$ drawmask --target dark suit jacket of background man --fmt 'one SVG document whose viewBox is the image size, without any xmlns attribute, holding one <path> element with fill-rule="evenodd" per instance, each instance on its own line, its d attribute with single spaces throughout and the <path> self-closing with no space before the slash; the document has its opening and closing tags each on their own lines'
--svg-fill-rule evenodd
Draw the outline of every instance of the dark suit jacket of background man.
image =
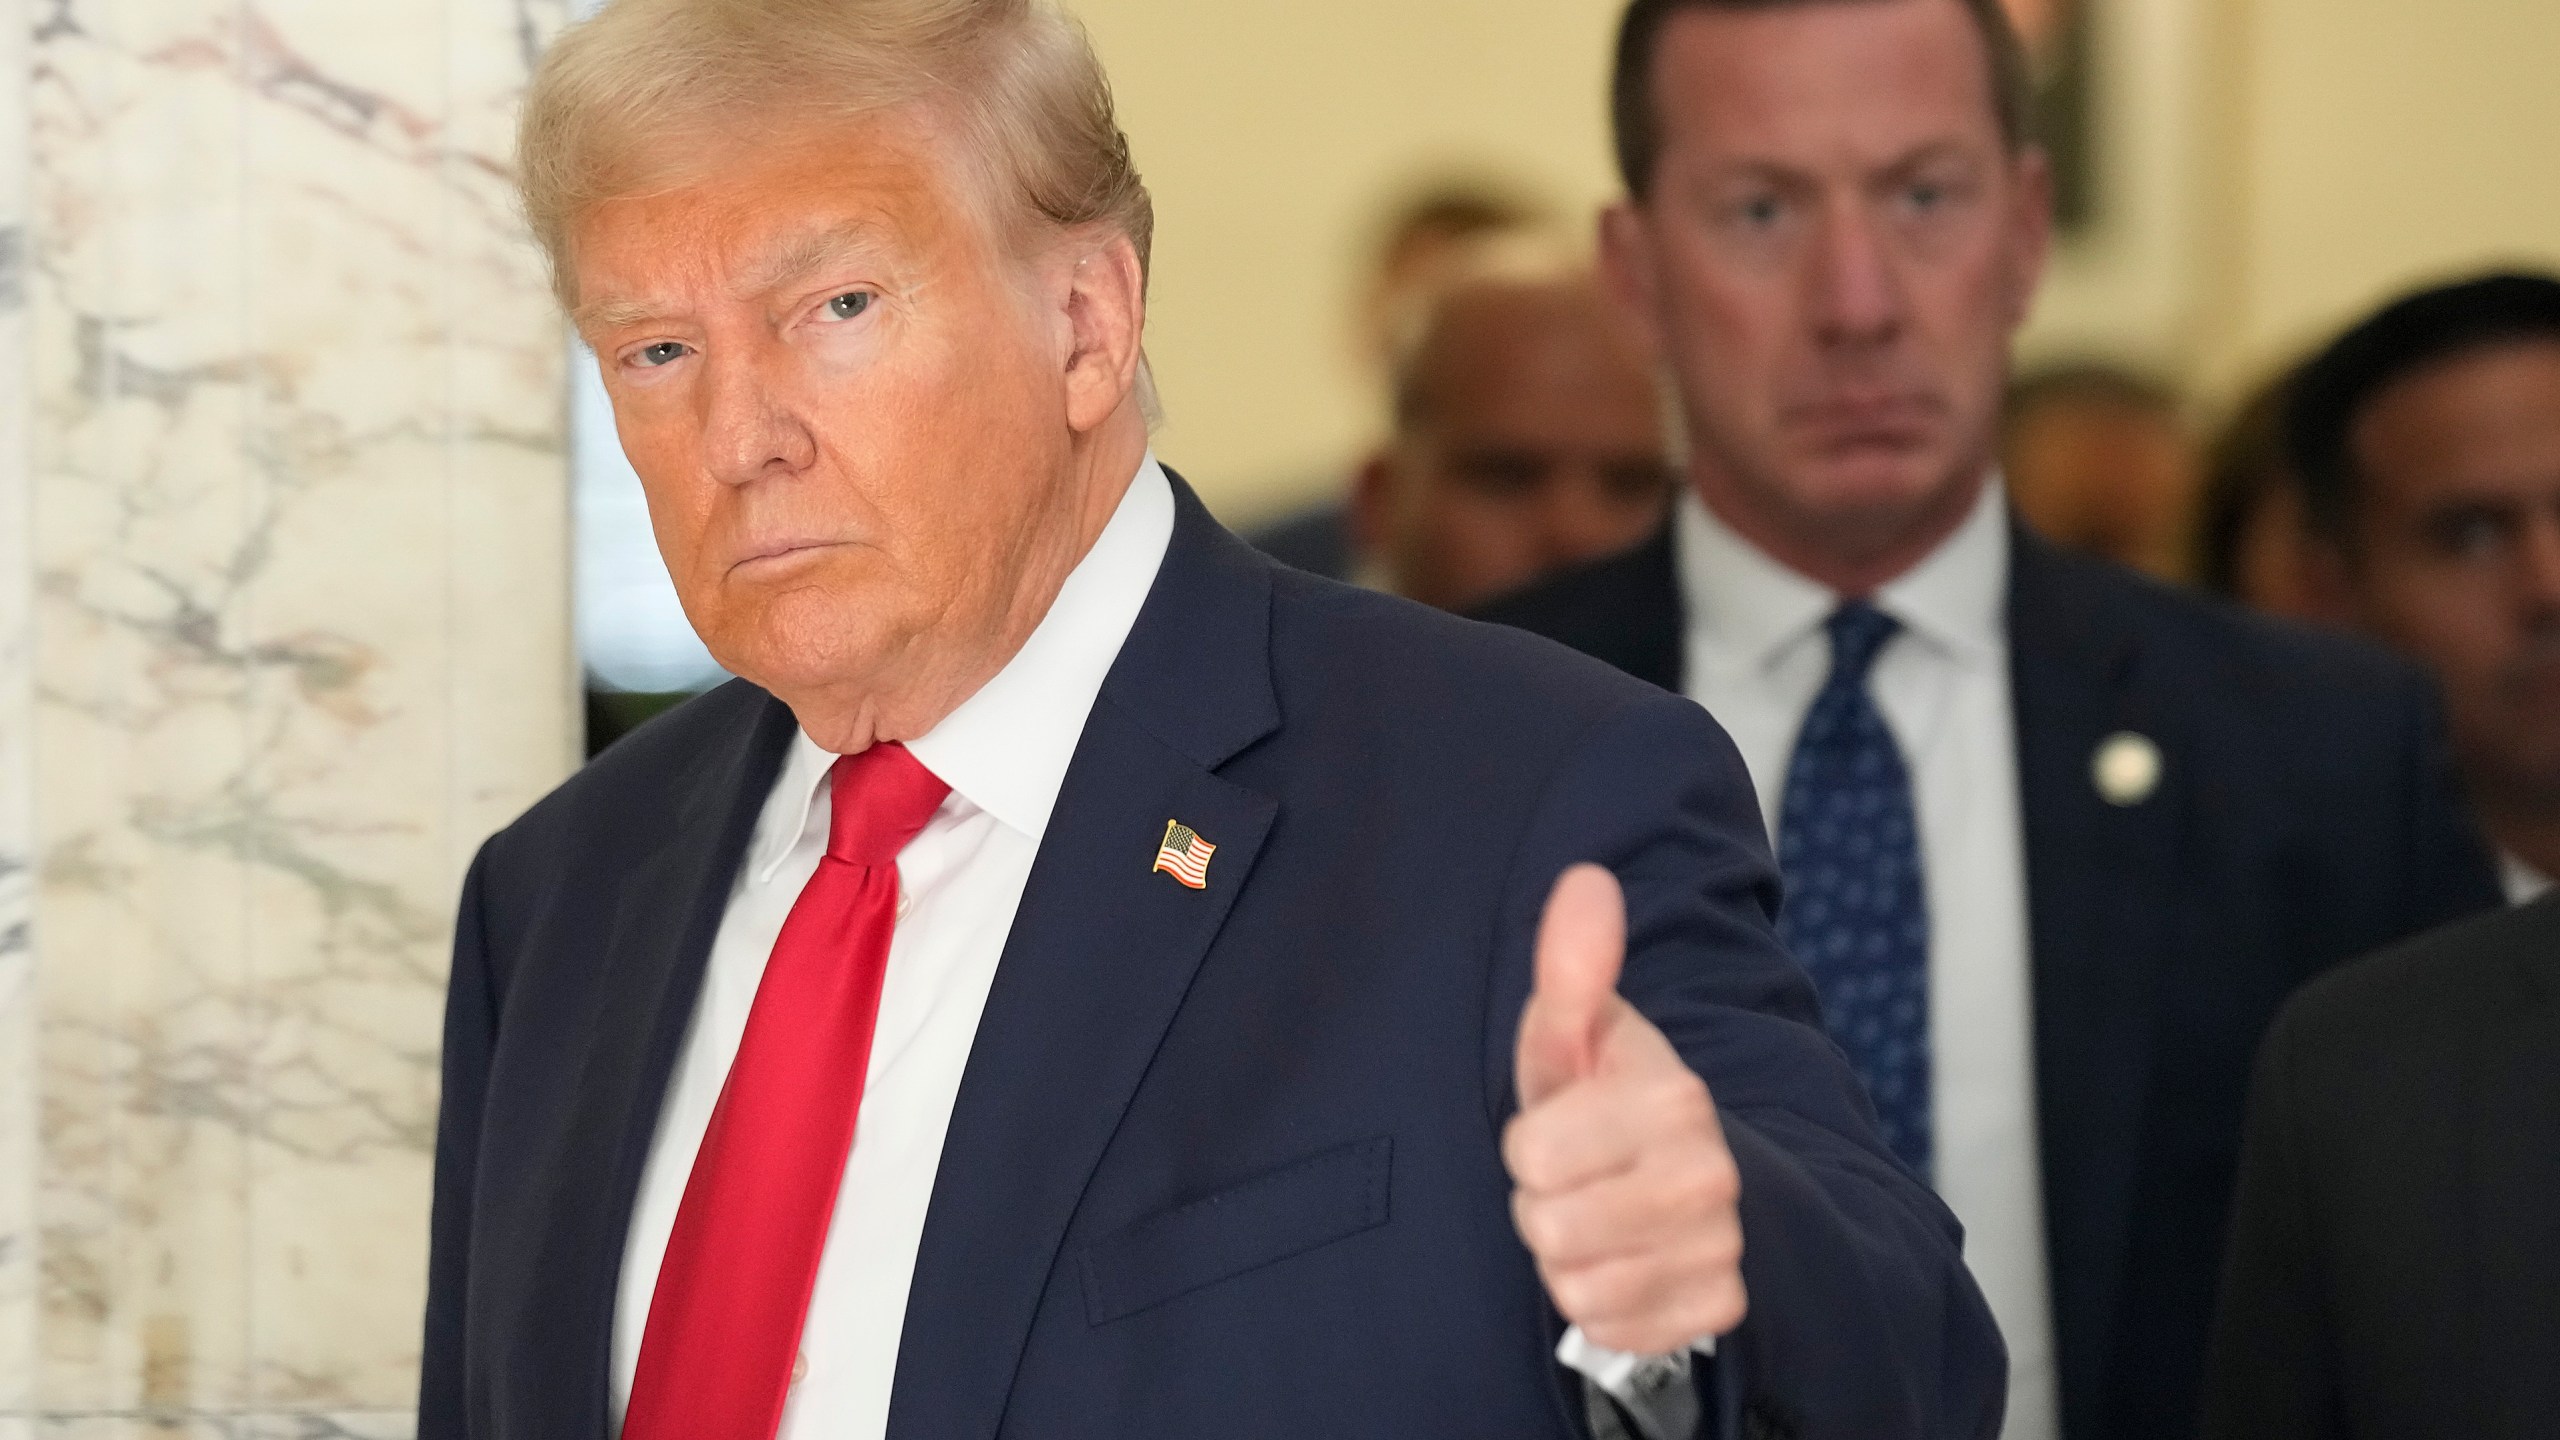
<svg viewBox="0 0 2560 1440">
<path fill-rule="evenodd" d="M 1512 1108 L 1513 1046 L 1546 893 L 1569 862 L 1607 862 L 1627 885 L 1632 930 L 1623 988 L 1712 1085 L 1742 1176 L 1751 1318 L 1702 1373 L 1729 1431 L 1774 1436 L 1992 1435 L 2006 1363 L 1944 1207 L 1886 1156 L 1855 1078 L 1818 1030 L 1810 986 L 1772 937 L 1775 876 L 1740 759 L 1703 713 L 1550 644 L 1286 571 L 1223 532 L 1177 481 L 1179 520 L 1160 575 L 1090 717 L 1024 894 L 957 1099 L 915 1270 L 888 1425 L 896 1440 L 1192 1440 L 1578 1436 L 1580 1393 L 1551 1355 L 1562 1328 L 1512 1227 L 1498 1135 Z M 486 846 L 465 886 L 451 993 L 424 1367 L 422 1440 L 602 1440 L 610 1322 L 635 1187 L 725 898 L 795 722 L 778 700 L 736 682 L 626 738 Z M 1171 816 L 1218 847 L 1201 893 L 1148 868 Z"/>
<path fill-rule="evenodd" d="M 2560 896 L 2468 922 L 2323 979 L 2285 1007 L 2263 1050 L 2251 1111 L 2228 1270 L 2207 1385 L 2208 1435 L 2253 1440 L 2445 1435 L 2477 1440 L 2526 1440 L 2560 1433 Z"/>
<path fill-rule="evenodd" d="M 2501 901 L 2493 869 L 2456 796 L 2432 690 L 2414 671 L 2350 641 L 2280 627 L 2061 550 L 2015 528 L 2008 618 L 2027 879 L 2040 1141 L 2063 1432 L 2073 1440 L 2191 1435 L 2251 1062 L 2264 1027 L 2286 995 L 2332 964 Z M 1546 634 L 1671 690 L 1683 684 L 1684 619 L 1670 529 L 1642 547 L 1498 602 L 1485 617 Z M 2137 807 L 2109 805 L 2094 786 L 2093 757 L 2119 731 L 2152 737 L 2166 758 L 2158 791 Z"/>
</svg>

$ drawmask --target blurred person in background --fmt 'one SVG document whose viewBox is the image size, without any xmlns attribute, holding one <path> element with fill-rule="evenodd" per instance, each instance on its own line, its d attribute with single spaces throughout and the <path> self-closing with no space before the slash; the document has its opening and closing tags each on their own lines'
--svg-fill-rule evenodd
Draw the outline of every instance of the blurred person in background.
<svg viewBox="0 0 2560 1440">
<path fill-rule="evenodd" d="M 1396 366 L 1399 336 L 1465 257 L 1490 239 L 1536 233 L 1550 222 L 1545 209 L 1502 185 L 1482 180 L 1451 178 L 1424 185 L 1390 208 L 1374 244 L 1352 318 L 1352 341 L 1361 373 L 1387 385 Z M 1332 493 L 1246 533 L 1246 540 L 1273 558 L 1308 573 L 1339 580 L 1354 580 L 1362 561 L 1351 526 L 1349 484 L 1337 474 L 1326 476 L 1321 488 Z"/>
<path fill-rule="evenodd" d="M 1675 485 L 1665 454 L 1655 380 L 1640 335 L 1584 265 L 1546 245 L 1495 241 L 1446 278 L 1410 322 L 1393 366 L 1394 435 L 1359 472 L 1350 514 L 1365 583 L 1442 608 L 1463 610 L 1564 568 L 1630 548 L 1660 527 Z"/>
<path fill-rule="evenodd" d="M 2538 274 L 2500 274 L 2421 291 L 2390 305 L 2350 331 L 2309 365 L 2293 388 L 2288 415 L 2315 538 L 2314 597 L 2330 617 L 2385 642 L 2435 672 L 2447 696 L 2455 748 L 2475 811 L 2500 850 L 2509 898 L 2522 902 L 2546 892 L 2560 872 L 2560 279 Z"/>
<path fill-rule="evenodd" d="M 2230 1250 L 2208 1372 L 2204 1433 L 2211 1440 L 2362 1440 L 2366 1437 L 2450 1436 L 2470 1440 L 2546 1440 L 2560 1429 L 2560 895 L 2473 920 L 2322 978 L 2288 1004 L 2267 1038 L 2253 1089 Z"/>
<path fill-rule="evenodd" d="M 2204 590 L 2266 614 L 2296 620 L 2321 619 L 2309 576 L 2308 538 L 2299 476 L 2291 462 L 2284 432 L 2286 388 L 2293 372 L 2290 367 L 2250 391 L 2208 446 L 2203 484 L 2196 503 L 2189 571 Z"/>
<path fill-rule="evenodd" d="M 2029 310 L 2050 242 L 2048 162 L 2029 136 L 2027 64 L 1998 0 L 1635 0 L 1618 46 L 1614 123 L 1628 199 L 1603 218 L 1604 260 L 1677 382 L 1689 482 L 1671 525 L 1640 549 L 1498 603 L 1485 613 L 1565 640 L 1703 703 L 1733 735 L 1758 783 L 1789 885 L 1780 927 L 1824 994 L 1827 1022 L 1867 1081 L 1895 1150 L 1950 1202 L 2013 1353 L 2009 1435 L 2025 1440 L 2191 1435 L 2252 1055 L 2281 999 L 2334 963 L 2498 901 L 2494 869 L 2460 804 L 2431 686 L 2414 668 L 2350 639 L 2275 628 L 2054 545 L 2017 526 L 1998 480 L 2000 416 L 2013 334 Z"/>
<path fill-rule="evenodd" d="M 2047 540 L 2168 580 L 2184 579 L 2189 513 L 2197 487 L 2199 462 L 2175 393 L 2157 381 L 2119 365 L 2079 361 L 2038 370 L 2013 384 L 2003 410 L 2002 471 L 2011 502 L 2020 518 Z"/>
</svg>

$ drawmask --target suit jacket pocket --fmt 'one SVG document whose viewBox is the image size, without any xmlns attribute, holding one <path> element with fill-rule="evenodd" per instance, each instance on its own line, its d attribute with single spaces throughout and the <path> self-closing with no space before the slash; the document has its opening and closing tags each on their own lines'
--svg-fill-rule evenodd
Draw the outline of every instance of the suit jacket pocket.
<svg viewBox="0 0 2560 1440">
<path fill-rule="evenodd" d="M 1181 1295 L 1377 1227 L 1388 1219 L 1391 1138 L 1382 1136 L 1320 1153 L 1139 1222 L 1088 1246 L 1081 1258 L 1089 1322 L 1097 1326 L 1118 1320 Z"/>
</svg>

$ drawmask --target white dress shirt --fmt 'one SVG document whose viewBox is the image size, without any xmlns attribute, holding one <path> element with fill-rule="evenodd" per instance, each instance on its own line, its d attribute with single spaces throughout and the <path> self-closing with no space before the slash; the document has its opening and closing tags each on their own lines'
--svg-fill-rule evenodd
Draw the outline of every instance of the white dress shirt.
<svg viewBox="0 0 2560 1440">
<path fill-rule="evenodd" d="M 1875 662 L 1870 689 L 1910 769 L 1922 852 L 1930 937 L 1929 980 L 1937 1188 L 1967 1229 L 1966 1256 L 2009 1345 L 2011 1383 L 2006 1434 L 2013 1440 L 2051 1440 L 2058 1428 L 2037 1129 L 2025 869 L 2006 616 L 2010 542 L 2003 486 L 1994 481 L 1964 525 L 1921 565 L 1871 598 L 1903 627 Z M 1774 838 L 1797 731 L 1831 669 L 1824 622 L 1843 598 L 1764 555 L 1685 493 L 1676 513 L 1676 557 L 1685 613 L 1685 689 L 1729 731 L 1752 775 Z"/>
<path fill-rule="evenodd" d="M 899 858 L 900 899 L 856 1133 L 818 1273 L 780 1440 L 859 1440 L 884 1434 L 913 1268 L 949 1120 L 999 961 L 1057 796 L 1095 699 L 1151 588 L 1172 536 L 1175 509 L 1168 478 L 1149 456 L 1102 534 L 1027 643 L 991 682 L 908 749 L 953 792 Z M 703 989 L 671 1080 L 637 1199 L 620 1279 L 612 1347 L 613 1425 L 621 1427 L 660 1265 L 703 1134 L 738 1048 L 762 973 L 786 916 L 825 851 L 832 755 L 799 734 L 761 813 L 711 951 Z"/>
<path fill-rule="evenodd" d="M 2528 905 L 2540 899 L 2554 888 L 2554 880 L 2509 851 L 2500 848 L 2498 855 L 2502 887 L 2509 903 L 2514 906 Z"/>
</svg>

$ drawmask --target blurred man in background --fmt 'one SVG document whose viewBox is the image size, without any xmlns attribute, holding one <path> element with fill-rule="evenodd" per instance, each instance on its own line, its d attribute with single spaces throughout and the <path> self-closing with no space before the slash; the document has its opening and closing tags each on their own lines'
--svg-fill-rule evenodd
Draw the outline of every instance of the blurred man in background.
<svg viewBox="0 0 2560 1440">
<path fill-rule="evenodd" d="M 2252 1053 L 2280 1000 L 2328 965 L 2498 900 L 2495 876 L 2455 794 L 2431 689 L 2417 672 L 2351 642 L 2260 626 L 2018 530 L 1995 475 L 2010 341 L 2031 305 L 2049 245 L 2049 166 L 2027 133 L 2028 67 L 1999 0 L 1634 0 L 1620 34 L 1614 118 L 1628 200 L 1604 217 L 1605 260 L 1678 385 L 1690 483 L 1670 526 L 1647 546 L 1499 604 L 1490 615 L 1548 633 L 1703 702 L 1732 733 L 1759 785 L 1790 887 L 1781 930 L 1816 978 L 1832 1030 L 1869 1082 L 1890 1142 L 1950 1203 L 2012 1350 L 2011 1437 L 2158 1437 L 2191 1434 Z"/>
<path fill-rule="evenodd" d="M 1359 472 L 1351 514 L 1363 581 L 1443 609 L 1466 609 L 1559 570 L 1630 548 L 1660 527 L 1673 491 L 1653 377 L 1640 335 L 1592 276 L 1541 246 L 1496 243 L 1443 283 L 1400 344 L 1393 371 L 1395 435 Z"/>
<path fill-rule="evenodd" d="M 2560 1415 L 2560 895 L 2519 909 L 2490 914 L 2321 979 L 2289 1004 L 2269 1035 L 2253 1092 L 2229 1260 L 2208 1373 L 2205 1434 L 2212 1440 L 2355 1440 L 2359 1437 L 2460 1436 L 2467 1440 L 2545 1440 Z"/>
<path fill-rule="evenodd" d="M 2382 640 L 2433 670 L 2447 693 L 2456 752 L 2476 811 L 2501 851 L 2508 894 L 2519 903 L 2544 893 L 2560 873 L 2560 279 L 2539 275 L 2497 275 L 2421 292 L 2389 306 L 2344 336 L 2307 369 L 2293 390 L 2289 422 L 2315 535 L 2315 583 L 2329 615 Z"/>
<path fill-rule="evenodd" d="M 1395 368 L 1399 337 L 1463 259 L 1487 241 L 1533 233 L 1548 222 L 1541 207 L 1499 185 L 1472 179 L 1450 179 L 1427 184 L 1391 208 L 1373 247 L 1352 320 L 1353 343 L 1362 373 L 1385 381 Z M 1352 580 L 1363 562 L 1352 533 L 1348 487 L 1338 473 L 1325 476 L 1320 488 L 1333 493 L 1249 532 L 1244 538 L 1271 557 L 1300 570 L 1338 580 Z"/>
<path fill-rule="evenodd" d="M 2024 377 L 2012 387 L 2004 410 L 2003 477 L 2019 517 L 2046 539 L 2167 580 L 2183 579 L 2186 570 L 2188 517 L 2198 483 L 2198 458 L 2184 422 L 2179 399 L 2167 386 L 2119 365 L 2083 362 L 2052 367 Z"/>
<path fill-rule="evenodd" d="M 2285 397 L 2296 366 L 2288 366 L 2247 393 L 2209 445 L 2190 541 L 2189 574 L 2202 589 L 2264 613 L 2295 620 L 2318 619 L 2322 611 L 2311 595 L 2307 536 L 2300 483 L 2284 433 Z"/>
</svg>

